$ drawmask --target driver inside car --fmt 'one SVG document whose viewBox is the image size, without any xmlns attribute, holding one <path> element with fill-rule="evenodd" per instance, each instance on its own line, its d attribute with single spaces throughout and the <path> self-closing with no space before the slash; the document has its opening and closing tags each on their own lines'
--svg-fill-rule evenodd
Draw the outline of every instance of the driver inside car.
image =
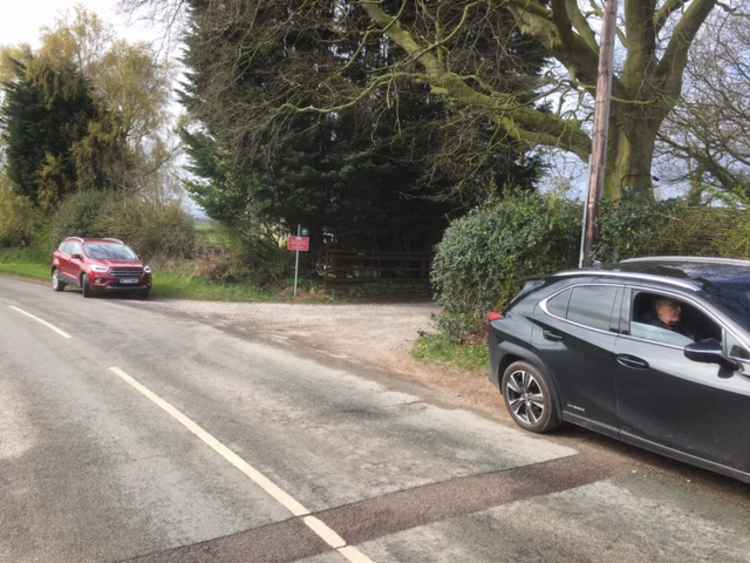
<svg viewBox="0 0 750 563">
<path fill-rule="evenodd" d="M 659 298 L 654 300 L 653 311 L 644 318 L 641 322 L 653 326 L 678 333 L 694 341 L 696 336 L 683 320 L 681 304 L 669 298 Z"/>
</svg>

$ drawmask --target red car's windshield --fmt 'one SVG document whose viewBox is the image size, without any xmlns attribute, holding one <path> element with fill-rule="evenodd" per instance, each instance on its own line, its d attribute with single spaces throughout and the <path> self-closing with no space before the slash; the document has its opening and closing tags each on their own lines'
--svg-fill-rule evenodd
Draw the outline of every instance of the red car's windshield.
<svg viewBox="0 0 750 563">
<path fill-rule="evenodd" d="M 100 260 L 136 260 L 137 256 L 130 248 L 124 245 L 107 243 L 88 243 L 84 245 L 84 253 L 90 258 Z"/>
</svg>

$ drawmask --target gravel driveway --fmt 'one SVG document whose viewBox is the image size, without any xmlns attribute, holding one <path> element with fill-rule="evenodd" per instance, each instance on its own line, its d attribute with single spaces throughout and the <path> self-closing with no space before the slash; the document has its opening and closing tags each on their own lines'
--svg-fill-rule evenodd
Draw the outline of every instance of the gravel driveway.
<svg viewBox="0 0 750 563">
<path fill-rule="evenodd" d="M 439 309 L 431 303 L 419 304 L 365 304 L 343 305 L 265 303 L 228 303 L 185 301 L 153 302 L 152 306 L 165 310 L 201 319 L 223 327 L 238 330 L 279 342 L 295 341 L 332 357 L 347 358 L 382 367 L 392 367 L 403 362 L 409 353 L 420 331 L 433 331 L 432 317 Z"/>
</svg>

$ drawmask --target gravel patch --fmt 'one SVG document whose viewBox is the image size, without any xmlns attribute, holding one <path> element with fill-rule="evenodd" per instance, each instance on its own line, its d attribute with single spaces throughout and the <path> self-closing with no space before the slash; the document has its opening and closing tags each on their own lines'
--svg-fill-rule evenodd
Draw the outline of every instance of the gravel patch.
<svg viewBox="0 0 750 563">
<path fill-rule="evenodd" d="M 408 356 L 420 332 L 433 332 L 433 315 L 439 311 L 438 307 L 430 303 L 420 304 L 364 304 L 342 305 L 266 303 L 225 303 L 176 300 L 152 303 L 154 307 L 207 320 L 217 325 L 229 327 L 281 342 L 291 339 L 336 356 L 349 357 L 374 365 L 387 366 L 402 362 Z"/>
</svg>

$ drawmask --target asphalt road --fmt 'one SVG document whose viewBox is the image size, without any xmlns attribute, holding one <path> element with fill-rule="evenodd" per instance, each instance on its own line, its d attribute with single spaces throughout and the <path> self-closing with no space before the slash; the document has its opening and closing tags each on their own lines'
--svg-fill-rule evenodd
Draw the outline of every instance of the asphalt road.
<svg viewBox="0 0 750 563">
<path fill-rule="evenodd" d="M 76 292 L 55 293 L 45 287 L 2 277 L 0 285 L 0 556 L 1 562 L 168 561 L 308 561 L 312 562 L 523 561 L 750 561 L 750 488 L 571 429 L 549 438 L 526 434 L 509 424 L 440 402 L 432 392 L 363 369 L 323 363 L 303 349 L 291 349 L 242 338 L 194 320 L 167 315 L 134 300 L 85 300 Z"/>
</svg>

